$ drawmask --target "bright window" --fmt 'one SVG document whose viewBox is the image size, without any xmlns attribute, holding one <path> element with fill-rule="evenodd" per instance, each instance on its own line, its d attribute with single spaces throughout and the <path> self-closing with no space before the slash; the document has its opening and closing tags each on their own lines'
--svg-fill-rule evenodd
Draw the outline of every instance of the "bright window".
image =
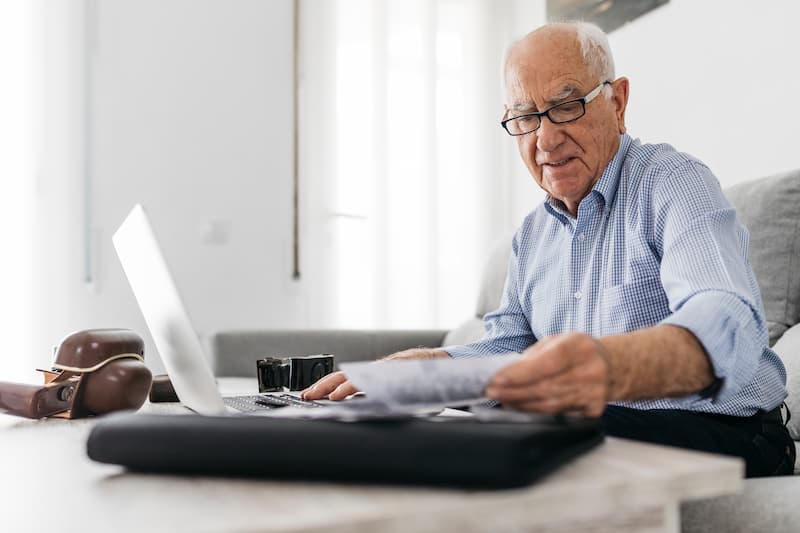
<svg viewBox="0 0 800 533">
<path fill-rule="evenodd" d="M 325 201 L 328 210 L 326 223 L 330 231 L 330 269 L 333 327 L 448 328 L 469 317 L 475 307 L 480 274 L 492 243 L 499 237 L 492 229 L 507 222 L 489 219 L 502 203 L 500 165 L 504 140 L 496 123 L 502 108 L 499 77 L 502 50 L 493 28 L 504 21 L 488 2 L 444 0 L 353 0 L 335 2 L 331 19 L 336 29 L 310 46 L 329 54 L 334 65 L 326 79 L 320 69 L 308 69 L 304 74 L 308 91 L 324 86 L 316 101 L 326 101 L 300 126 L 321 131 L 326 121 L 331 135 L 314 145 L 313 157 L 327 149 L 326 175 L 309 178 L 332 192 Z"/>
<path fill-rule="evenodd" d="M 33 156 L 33 136 L 35 119 L 32 104 L 34 92 L 34 67 L 33 3 L 29 0 L 4 0 L 0 5 L 0 118 L 0 232 L 2 247 L 2 259 L 0 263 L 0 328 L 3 338 L 0 373 L 0 379 L 17 379 L 30 373 L 30 358 L 32 307 L 32 206 L 34 181 Z"/>
</svg>

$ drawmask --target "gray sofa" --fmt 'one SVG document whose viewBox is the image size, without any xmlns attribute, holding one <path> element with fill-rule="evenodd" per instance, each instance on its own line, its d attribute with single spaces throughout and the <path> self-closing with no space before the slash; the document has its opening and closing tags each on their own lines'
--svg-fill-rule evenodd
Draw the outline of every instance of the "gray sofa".
<svg viewBox="0 0 800 533">
<path fill-rule="evenodd" d="M 725 191 L 750 233 L 750 259 L 760 285 L 772 348 L 781 356 L 787 369 L 789 395 L 786 402 L 793 414 L 789 427 L 796 444 L 800 437 L 800 170 L 739 184 Z M 282 331 L 226 331 L 215 334 L 211 341 L 214 368 L 218 376 L 254 376 L 255 360 L 264 356 L 324 353 L 335 353 L 338 361 L 371 360 L 404 349 L 421 346 L 432 347 L 465 343 L 480 337 L 483 332 L 481 317 L 499 305 L 510 247 L 510 236 L 488 256 L 475 315 L 454 330 L 370 331 L 286 330 Z M 795 504 L 795 494 L 800 494 L 800 477 L 748 479 L 743 494 L 685 504 L 682 509 L 682 528 L 684 532 L 796 531 L 800 520 L 800 506 Z"/>
</svg>

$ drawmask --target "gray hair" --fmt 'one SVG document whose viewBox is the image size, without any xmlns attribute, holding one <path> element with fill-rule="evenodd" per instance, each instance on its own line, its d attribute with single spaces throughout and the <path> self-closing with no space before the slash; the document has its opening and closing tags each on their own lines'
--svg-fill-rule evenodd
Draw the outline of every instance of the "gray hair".
<svg viewBox="0 0 800 533">
<path fill-rule="evenodd" d="M 601 81 L 613 81 L 615 78 L 615 66 L 613 57 L 607 36 L 603 30 L 595 24 L 580 21 L 563 23 L 575 28 L 585 63 Z"/>
</svg>

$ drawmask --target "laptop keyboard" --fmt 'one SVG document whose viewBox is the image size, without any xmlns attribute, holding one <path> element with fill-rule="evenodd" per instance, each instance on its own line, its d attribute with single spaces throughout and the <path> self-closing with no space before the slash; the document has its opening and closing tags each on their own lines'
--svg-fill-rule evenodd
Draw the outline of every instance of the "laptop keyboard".
<svg viewBox="0 0 800 533">
<path fill-rule="evenodd" d="M 290 406 L 308 408 L 320 407 L 324 404 L 308 400 L 304 400 L 296 396 L 284 393 L 285 394 L 267 395 L 239 396 L 233 397 L 224 397 L 223 400 L 226 405 L 242 412 L 249 412 Z"/>
</svg>

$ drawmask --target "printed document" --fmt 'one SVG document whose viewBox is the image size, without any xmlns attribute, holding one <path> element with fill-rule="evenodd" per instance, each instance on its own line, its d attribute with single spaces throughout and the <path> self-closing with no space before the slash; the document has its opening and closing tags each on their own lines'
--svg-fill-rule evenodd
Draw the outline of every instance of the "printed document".
<svg viewBox="0 0 800 533">
<path fill-rule="evenodd" d="M 342 363 L 341 369 L 354 385 L 364 392 L 367 398 L 390 407 L 418 405 L 462 406 L 486 401 L 485 390 L 494 375 L 501 369 L 521 358 L 519 354 L 502 355 L 463 359 L 444 358 L 348 363 Z"/>
<path fill-rule="evenodd" d="M 445 358 L 343 363 L 340 368 L 352 383 L 364 393 L 365 397 L 329 403 L 320 408 L 290 407 L 265 411 L 264 416 L 300 418 L 328 418 L 350 420 L 401 418 L 434 414 L 453 411 L 447 407 L 475 405 L 486 401 L 485 390 L 493 377 L 499 370 L 519 359 L 522 355 L 513 353 L 500 355 L 466 359 Z"/>
</svg>

